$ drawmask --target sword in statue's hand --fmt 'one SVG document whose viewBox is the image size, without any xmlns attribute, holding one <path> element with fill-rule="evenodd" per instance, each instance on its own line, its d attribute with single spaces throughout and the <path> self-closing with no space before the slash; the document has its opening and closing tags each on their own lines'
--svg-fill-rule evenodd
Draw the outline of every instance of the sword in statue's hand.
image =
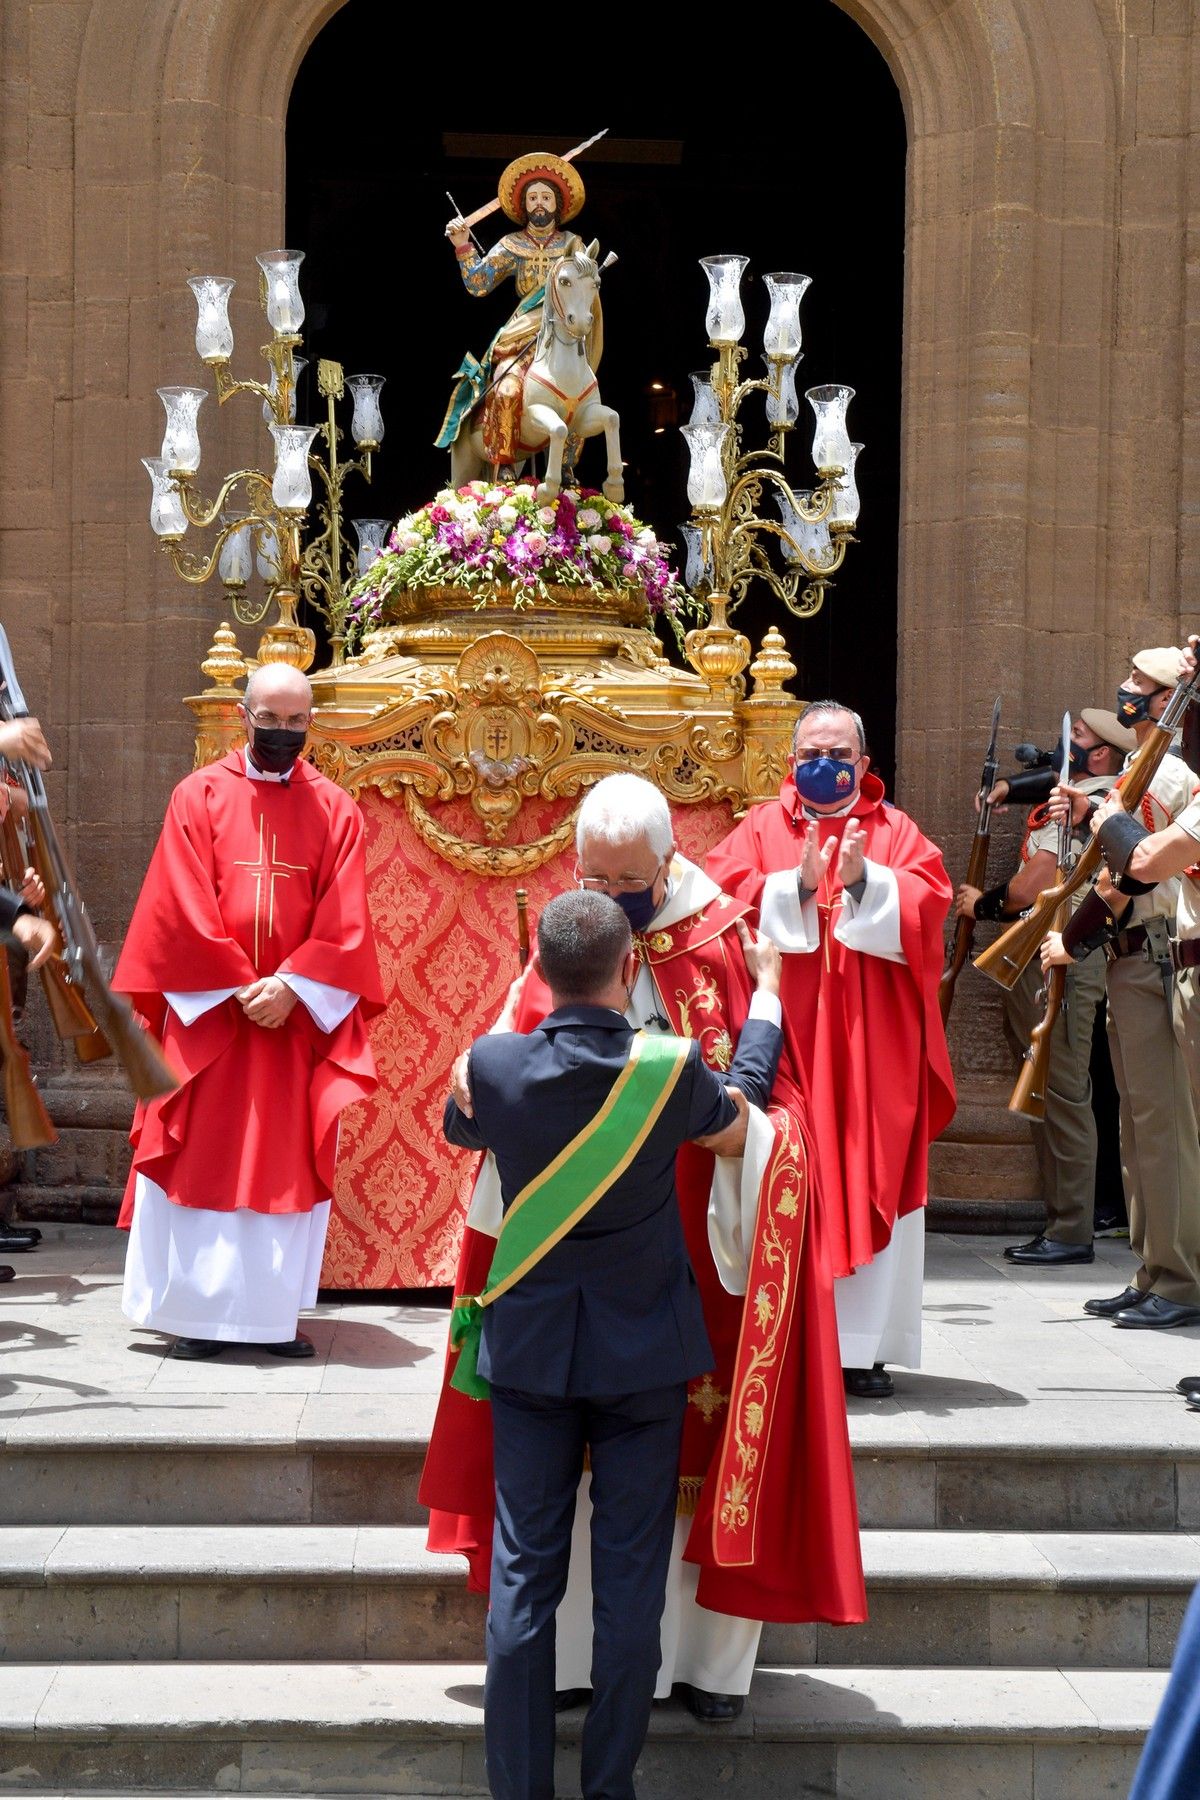
<svg viewBox="0 0 1200 1800">
<path fill-rule="evenodd" d="M 450 223 L 455 227 L 464 227 L 469 231 L 472 226 L 500 209 L 501 205 L 499 198 L 495 198 L 465 217 L 458 213 L 457 205 L 447 192 L 447 196 L 456 209 L 456 218 Z M 607 134 L 609 128 L 605 128 L 582 143 L 563 154 L 561 160 L 572 162 Z"/>
<path fill-rule="evenodd" d="M 446 196 L 454 210 L 454 216 L 447 225 L 445 234 L 449 236 L 454 229 L 465 229 L 471 242 L 481 257 L 485 254 L 478 240 L 470 229 L 469 222 L 462 217 L 459 207 L 452 194 L 446 189 Z"/>
</svg>

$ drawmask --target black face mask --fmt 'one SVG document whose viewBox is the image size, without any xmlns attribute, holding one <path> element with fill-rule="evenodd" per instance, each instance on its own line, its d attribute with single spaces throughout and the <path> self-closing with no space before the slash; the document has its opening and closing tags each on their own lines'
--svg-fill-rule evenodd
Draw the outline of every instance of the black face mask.
<svg viewBox="0 0 1200 1800">
<path fill-rule="evenodd" d="M 1089 763 L 1090 751 L 1071 741 L 1069 748 L 1069 772 L 1073 777 L 1084 778 L 1089 774 Z"/>
<path fill-rule="evenodd" d="M 1118 688 L 1116 710 L 1118 718 L 1121 724 L 1131 728 L 1138 724 L 1149 720 L 1149 704 L 1154 695 L 1141 694 L 1122 686 Z M 1163 689 L 1154 689 L 1155 694 Z"/>
<path fill-rule="evenodd" d="M 250 740 L 251 754 L 256 765 L 264 772 L 281 775 L 289 770 L 305 746 L 307 731 L 282 728 L 263 728 L 254 726 Z"/>
</svg>

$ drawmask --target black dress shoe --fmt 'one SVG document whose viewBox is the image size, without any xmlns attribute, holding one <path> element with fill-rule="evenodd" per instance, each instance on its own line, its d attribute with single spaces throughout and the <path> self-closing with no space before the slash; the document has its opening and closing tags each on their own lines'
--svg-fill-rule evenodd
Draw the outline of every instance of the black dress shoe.
<svg viewBox="0 0 1200 1800">
<path fill-rule="evenodd" d="M 729 1722 L 740 1716 L 744 1706 L 744 1696 L 710 1692 L 686 1683 L 677 1683 L 675 1691 L 689 1712 L 700 1721 L 708 1723 Z"/>
<path fill-rule="evenodd" d="M 1040 1236 L 1028 1243 L 1009 1247 L 1003 1253 L 1006 1261 L 1023 1266 L 1059 1266 L 1071 1264 L 1091 1264 L 1094 1260 L 1094 1251 L 1091 1245 L 1062 1243 L 1045 1236 Z"/>
<path fill-rule="evenodd" d="M 1181 1387 L 1179 1391 L 1183 1394 L 1183 1397 L 1191 1404 L 1200 1404 L 1200 1378 L 1198 1378 L 1195 1385 L 1187 1387 Z"/>
<path fill-rule="evenodd" d="M 1091 1299 L 1083 1302 L 1083 1310 L 1090 1315 L 1111 1318 L 1123 1311 L 1130 1311 L 1143 1305 L 1151 1297 L 1150 1290 L 1141 1290 L 1132 1286 L 1125 1288 L 1119 1295 L 1109 1298 Z"/>
<path fill-rule="evenodd" d="M 15 1271 L 11 1265 L 0 1265 L 0 1284 L 7 1283 L 15 1278 Z"/>
<path fill-rule="evenodd" d="M 180 1360 L 203 1360 L 220 1355 L 227 1346 L 223 1341 L 208 1340 L 197 1338 L 177 1337 L 167 1352 L 169 1357 Z"/>
<path fill-rule="evenodd" d="M 557 1690 L 555 1694 L 555 1713 L 589 1705 L 592 1698 L 592 1689 L 585 1687 L 578 1687 L 562 1690 Z"/>
<path fill-rule="evenodd" d="M 31 1250 L 40 1242 L 41 1234 L 34 1229 L 10 1225 L 0 1220 L 0 1251 L 8 1251 L 17 1252 Z"/>
<path fill-rule="evenodd" d="M 1200 1390 L 1200 1375 L 1182 1377 L 1176 1384 L 1176 1391 L 1181 1394 L 1186 1395 L 1192 1390 Z"/>
<path fill-rule="evenodd" d="M 1152 1293 L 1138 1305 L 1126 1309 L 1116 1314 L 1114 1322 L 1118 1327 L 1136 1329 L 1166 1329 L 1200 1324 L 1200 1307 L 1170 1301 L 1159 1295 Z"/>
<path fill-rule="evenodd" d="M 310 1338 L 298 1332 L 294 1339 L 286 1342 L 261 1346 L 267 1353 L 277 1357 L 292 1359 L 307 1359 L 315 1356 L 315 1348 Z"/>
<path fill-rule="evenodd" d="M 892 1379 L 886 1372 L 882 1364 L 876 1364 L 870 1369 L 843 1369 L 845 1393 L 855 1397 L 878 1399 L 891 1397 L 894 1393 L 894 1385 Z"/>
</svg>

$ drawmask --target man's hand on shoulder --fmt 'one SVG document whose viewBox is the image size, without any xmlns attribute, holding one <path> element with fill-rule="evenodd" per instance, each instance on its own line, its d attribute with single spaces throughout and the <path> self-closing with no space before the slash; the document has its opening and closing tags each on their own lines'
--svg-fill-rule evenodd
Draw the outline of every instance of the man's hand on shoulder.
<svg viewBox="0 0 1200 1800">
<path fill-rule="evenodd" d="M 297 1002 L 297 997 L 293 990 L 277 976 L 261 977 L 237 992 L 236 997 L 248 1019 L 253 1023 L 267 1029 L 278 1029 L 285 1023 Z"/>
<path fill-rule="evenodd" d="M 743 919 L 737 919 L 736 926 L 747 969 L 757 989 L 777 996 L 780 992 L 782 969 L 782 955 L 773 940 L 757 930 L 751 930 Z"/>
<path fill-rule="evenodd" d="M 470 1050 L 461 1053 L 452 1065 L 451 1078 L 451 1097 L 462 1114 L 468 1118 L 474 1117 L 473 1099 L 469 1079 L 469 1064 Z"/>
<path fill-rule="evenodd" d="M 701 1147 L 707 1149 L 720 1156 L 740 1156 L 744 1153 L 749 1115 L 749 1105 L 744 1095 L 737 1087 L 727 1086 L 726 1091 L 737 1109 L 737 1116 L 730 1124 L 719 1131 L 694 1140 Z"/>
</svg>

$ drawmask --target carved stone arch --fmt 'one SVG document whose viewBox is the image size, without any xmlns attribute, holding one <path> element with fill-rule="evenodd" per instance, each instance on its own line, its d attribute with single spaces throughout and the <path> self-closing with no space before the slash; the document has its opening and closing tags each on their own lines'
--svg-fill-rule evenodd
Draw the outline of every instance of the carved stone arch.
<svg viewBox="0 0 1200 1800">
<path fill-rule="evenodd" d="M 1115 298 L 1117 177 L 1113 70 L 1096 6 L 1085 0 L 995 0 L 986 7 L 929 0 L 837 0 L 871 38 L 894 72 L 908 125 L 899 633 L 898 760 L 904 799 L 956 848 L 954 823 L 973 780 L 983 699 L 1004 692 L 1007 716 L 1037 728 L 1047 703 L 1049 637 L 1066 656 L 1070 690 L 1094 679 L 1097 697 L 1107 690 L 1106 535 L 1111 374 L 1100 347 L 1112 339 Z"/>
</svg>

